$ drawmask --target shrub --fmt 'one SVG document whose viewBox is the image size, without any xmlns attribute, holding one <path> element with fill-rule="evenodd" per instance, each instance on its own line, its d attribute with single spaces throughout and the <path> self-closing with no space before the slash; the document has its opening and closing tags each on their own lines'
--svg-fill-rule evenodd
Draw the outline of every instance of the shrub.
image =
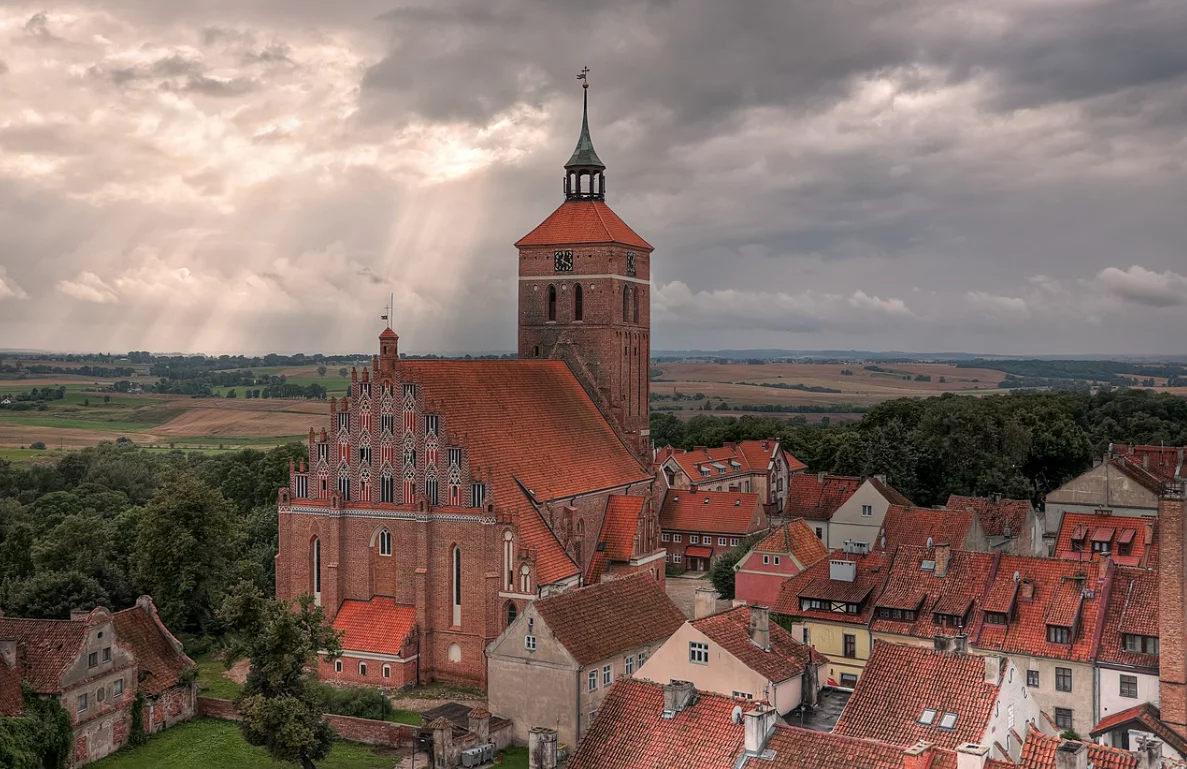
<svg viewBox="0 0 1187 769">
<path fill-rule="evenodd" d="M 379 720 L 385 720 L 392 711 L 392 707 L 386 696 L 377 689 L 357 687 L 335 687 L 310 680 L 309 684 L 323 711 L 334 714 Z"/>
<path fill-rule="evenodd" d="M 30 444 L 30 449 L 37 450 L 46 450 L 46 444 L 41 441 L 37 441 Z"/>
</svg>

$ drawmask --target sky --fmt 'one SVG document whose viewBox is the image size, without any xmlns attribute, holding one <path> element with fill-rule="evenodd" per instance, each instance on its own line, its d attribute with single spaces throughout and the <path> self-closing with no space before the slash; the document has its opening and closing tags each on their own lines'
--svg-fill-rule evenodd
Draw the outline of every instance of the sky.
<svg viewBox="0 0 1187 769">
<path fill-rule="evenodd" d="M 0 349 L 218 352 L 373 352 L 389 291 L 404 352 L 459 352 L 515 349 L 515 243 L 561 203 L 562 168 L 580 129 L 580 67 L 590 67 L 590 125 L 596 149 L 607 166 L 608 204 L 652 245 L 653 349 L 847 349 L 1038 354 L 1170 354 L 1187 352 L 1187 5 L 1180 0 L 744 0 L 608 0 L 599 3 L 534 0 L 89 0 L 77 3 L 0 1 Z"/>
</svg>

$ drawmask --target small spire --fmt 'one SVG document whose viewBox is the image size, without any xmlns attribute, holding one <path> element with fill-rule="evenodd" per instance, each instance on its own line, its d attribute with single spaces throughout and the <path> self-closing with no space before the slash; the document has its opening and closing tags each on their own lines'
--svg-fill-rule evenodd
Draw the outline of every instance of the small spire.
<svg viewBox="0 0 1187 769">
<path fill-rule="evenodd" d="M 604 198 L 605 166 L 598 156 L 593 146 L 589 130 L 588 109 L 589 68 L 585 66 L 576 78 L 582 81 L 583 95 L 583 112 L 582 127 L 577 144 L 569 160 L 565 165 L 566 174 L 565 193 L 567 199 L 591 199 L 600 200 Z"/>
</svg>

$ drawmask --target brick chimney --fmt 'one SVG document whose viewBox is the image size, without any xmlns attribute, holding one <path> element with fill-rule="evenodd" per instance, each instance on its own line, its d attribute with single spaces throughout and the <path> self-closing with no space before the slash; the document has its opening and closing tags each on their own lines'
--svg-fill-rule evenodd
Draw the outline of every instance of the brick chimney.
<svg viewBox="0 0 1187 769">
<path fill-rule="evenodd" d="M 957 761 L 957 765 L 956 769 L 984 769 L 986 765 L 989 752 L 989 748 L 973 743 L 966 743 L 956 747 Z"/>
<path fill-rule="evenodd" d="M 1187 561 L 1184 556 L 1187 543 L 1184 509 L 1184 484 L 1180 483 L 1166 490 L 1159 500 L 1158 515 L 1161 540 L 1159 571 L 1159 606 L 1165 608 L 1159 614 L 1160 663 L 1159 670 L 1160 711 L 1162 720 L 1180 736 L 1187 738 L 1187 641 Z"/>
<path fill-rule="evenodd" d="M 763 752 L 768 739 L 774 728 L 777 717 L 777 711 L 771 706 L 764 704 L 758 704 L 751 710 L 744 713 L 744 745 L 746 753 L 752 755 L 757 755 Z"/>
<path fill-rule="evenodd" d="M 557 769 L 557 731 L 543 727 L 534 727 L 529 730 L 528 751 L 528 769 Z"/>
<path fill-rule="evenodd" d="M 997 656 L 984 656 L 985 674 L 985 679 L 986 683 L 996 686 L 1000 685 L 1002 681 L 1002 658 Z"/>
<path fill-rule="evenodd" d="M 694 619 L 699 619 L 712 614 L 716 611 L 717 594 L 716 589 L 710 587 L 697 587 L 694 593 Z"/>
<path fill-rule="evenodd" d="M 766 606 L 750 606 L 750 614 L 748 632 L 751 642 L 764 651 L 770 651 L 770 625 L 769 610 Z"/>
<path fill-rule="evenodd" d="M 903 756 L 902 769 L 930 769 L 935 753 L 933 744 L 921 741 L 903 751 Z"/>
<path fill-rule="evenodd" d="M 1055 749 L 1055 769 L 1088 769 L 1088 747 L 1085 743 L 1074 741 L 1064 741 Z"/>
<path fill-rule="evenodd" d="M 666 718 L 670 718 L 694 702 L 696 691 L 693 683 L 688 681 L 672 680 L 664 686 L 664 710 L 662 716 Z"/>
<path fill-rule="evenodd" d="M 946 577 L 951 556 L 950 548 L 949 544 L 935 544 L 934 549 L 935 566 L 934 575 L 938 578 L 942 578 Z"/>
</svg>

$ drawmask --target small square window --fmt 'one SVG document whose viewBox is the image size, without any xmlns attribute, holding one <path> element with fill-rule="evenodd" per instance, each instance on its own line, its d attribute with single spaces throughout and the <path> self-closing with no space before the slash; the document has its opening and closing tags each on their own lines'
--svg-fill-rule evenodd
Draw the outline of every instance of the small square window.
<svg viewBox="0 0 1187 769">
<path fill-rule="evenodd" d="M 105 647 L 102 652 L 102 662 L 109 662 L 111 659 L 111 647 Z"/>
<path fill-rule="evenodd" d="M 699 544 L 699 535 L 690 535 L 690 543 L 693 544 Z"/>
<path fill-rule="evenodd" d="M 1027 670 L 1027 687 L 1038 687 L 1040 684 L 1040 672 L 1037 670 Z"/>
<path fill-rule="evenodd" d="M 709 664 L 708 644 L 700 642 L 692 641 L 689 644 L 689 661 L 696 664 Z"/>
<path fill-rule="evenodd" d="M 763 555 L 762 557 L 762 561 L 764 565 L 769 565 L 770 561 L 770 556 L 768 555 Z"/>
<path fill-rule="evenodd" d="M 730 545 L 733 546 L 738 546 L 740 543 L 740 539 L 736 537 L 730 539 Z"/>
<path fill-rule="evenodd" d="M 98 652 L 92 652 L 88 654 L 88 667 L 91 668 L 98 666 Z"/>
<path fill-rule="evenodd" d="M 718 540 L 718 545 L 721 546 L 726 546 L 728 541 L 727 538 L 723 537 L 719 537 Z"/>
<path fill-rule="evenodd" d="M 954 729 L 957 721 L 957 714 L 953 713 L 944 713 L 940 720 L 939 726 L 941 729 L 950 730 Z"/>
<path fill-rule="evenodd" d="M 749 700 L 753 700 L 753 695 L 748 692 L 742 692 L 735 690 L 732 693 L 732 697 L 735 699 Z"/>
<path fill-rule="evenodd" d="M 1055 718 L 1056 726 L 1060 729 L 1069 729 L 1073 728 L 1073 709 L 1055 707 Z"/>
<path fill-rule="evenodd" d="M 781 561 L 781 557 L 779 556 L 774 556 L 774 565 L 780 565 Z"/>
<path fill-rule="evenodd" d="M 359 675 L 366 678 L 368 669 L 367 667 L 367 663 L 363 662 L 360 662 L 358 667 Z"/>
<path fill-rule="evenodd" d="M 603 686 L 608 686 L 612 683 L 613 677 L 612 665 L 607 665 L 603 666 L 602 681 Z"/>
<path fill-rule="evenodd" d="M 661 534 L 661 541 L 664 542 L 669 542 L 671 537 L 669 533 L 665 532 Z"/>
<path fill-rule="evenodd" d="M 859 677 L 856 674 L 842 673 L 840 677 L 840 683 L 843 688 L 852 688 L 856 686 Z"/>
<path fill-rule="evenodd" d="M 872 517 L 872 505 L 861 505 L 861 515 L 864 517 Z"/>
<path fill-rule="evenodd" d="M 1127 698 L 1138 698 L 1137 676 L 1127 675 L 1121 674 L 1120 677 L 1120 685 L 1119 696 Z"/>
<path fill-rule="evenodd" d="M 525 649 L 531 651 L 536 650 L 536 637 L 533 635 L 526 635 L 524 641 L 525 639 Z"/>
<path fill-rule="evenodd" d="M 925 725 L 932 725 L 934 722 L 937 715 L 937 711 L 933 709 L 924 709 L 919 718 L 919 723 Z"/>
<path fill-rule="evenodd" d="M 597 690 L 598 686 L 598 672 L 597 669 L 588 671 L 588 691 L 592 692 Z"/>
<path fill-rule="evenodd" d="M 386 664 L 382 666 L 381 672 L 383 678 L 391 678 L 391 666 Z"/>
<path fill-rule="evenodd" d="M 673 539 L 673 542 L 677 543 L 681 543 L 682 541 L 682 534 L 677 533 L 672 535 Z"/>
</svg>

